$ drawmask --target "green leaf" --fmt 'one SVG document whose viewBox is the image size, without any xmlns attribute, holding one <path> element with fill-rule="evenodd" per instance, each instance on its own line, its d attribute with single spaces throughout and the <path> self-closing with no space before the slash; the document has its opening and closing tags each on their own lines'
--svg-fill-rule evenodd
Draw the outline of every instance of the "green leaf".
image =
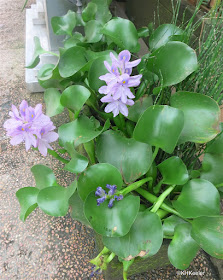
<svg viewBox="0 0 223 280">
<path fill-rule="evenodd" d="M 79 221 L 85 225 L 89 227 L 91 227 L 90 223 L 89 223 L 84 214 L 84 203 L 79 196 L 77 191 L 70 197 L 69 202 L 70 207 L 71 205 L 71 217 L 75 220 Z"/>
<path fill-rule="evenodd" d="M 80 173 L 86 169 L 88 165 L 88 159 L 84 156 L 76 152 L 75 153 L 72 157 L 72 158 L 69 163 L 65 165 L 64 170 L 77 174 Z"/>
<path fill-rule="evenodd" d="M 105 25 L 102 30 L 102 33 L 109 37 L 115 44 L 122 49 L 126 49 L 130 51 L 131 52 L 136 52 L 139 50 L 138 35 L 137 30 L 133 23 L 130 21 L 126 19 L 121 18 L 117 17 L 119 18 L 114 18 L 111 20 L 106 24 Z"/>
<path fill-rule="evenodd" d="M 99 130 L 96 130 L 95 127 L 94 122 L 90 119 L 83 115 L 74 121 L 60 126 L 58 130 L 60 140 L 63 144 L 67 143 L 65 142 L 74 143 L 76 147 L 81 144 L 84 143 L 88 142 L 92 140 L 98 136 L 105 130 L 107 130 L 110 125 L 110 124 L 109 120 L 107 120 L 104 126 L 104 127 Z"/>
<path fill-rule="evenodd" d="M 122 236 L 126 235 L 129 231 L 136 217 L 139 210 L 140 202 L 140 198 L 137 196 L 130 195 L 124 198 L 123 200 L 114 202 L 114 206 L 112 208 L 108 208 L 108 204 L 109 200 L 108 200 L 97 206 L 97 199 L 94 192 L 91 192 L 87 198 L 84 204 L 84 212 L 86 217 L 96 232 L 104 236 L 113 237 Z"/>
<path fill-rule="evenodd" d="M 129 113 L 127 118 L 132 121 L 136 122 L 138 121 L 140 117 L 147 108 L 153 105 L 153 103 L 152 96 L 144 96 L 137 100 L 133 106 L 129 107 Z"/>
<path fill-rule="evenodd" d="M 183 34 L 184 31 L 173 24 L 162 24 L 164 25 L 160 25 L 153 33 L 150 37 L 149 39 L 149 43 L 150 49 L 154 51 L 155 50 L 163 46 L 171 40 L 171 38 L 170 37 L 174 35 L 179 35 Z"/>
<path fill-rule="evenodd" d="M 179 139 L 179 143 L 183 143 L 187 141 L 198 143 L 205 143 L 213 139 L 217 135 L 219 131 L 219 127 L 220 109 L 217 103 L 212 99 L 208 96 L 202 94 L 189 92 L 177 92 L 171 96 L 170 102 L 171 106 L 176 108 L 182 110 L 184 114 L 184 126 L 181 134 Z"/>
<path fill-rule="evenodd" d="M 72 32 L 74 28 L 76 25 L 76 13 L 70 10 L 69 10 L 67 14 L 63 16 L 59 17 L 58 16 L 52 17 L 51 22 L 52 27 L 53 31 L 56 35 L 67 35 L 72 36 Z"/>
<path fill-rule="evenodd" d="M 99 22 L 95 20 L 90 20 L 85 26 L 85 34 L 87 43 L 95 43 L 100 41 L 103 35 L 102 32 L 102 24 Z"/>
<path fill-rule="evenodd" d="M 122 258 L 126 260 L 130 260 L 138 256 L 144 257 L 145 256 L 147 257 L 155 255 L 159 250 L 162 244 L 163 238 L 162 224 L 160 219 L 156 213 L 152 213 L 148 210 L 143 212 L 139 212 L 136 219 L 127 235 L 120 237 L 103 237 L 103 242 L 105 246 L 117 255 Z"/>
<path fill-rule="evenodd" d="M 104 75 L 109 72 L 108 71 L 105 66 L 103 61 L 107 61 L 111 66 L 111 63 L 110 52 L 104 55 L 99 57 L 93 61 L 89 70 L 88 77 L 89 85 L 94 91 L 98 91 L 98 89 L 102 86 L 106 83 L 98 78 L 102 75 Z M 116 56 L 118 55 L 114 53 Z"/>
<path fill-rule="evenodd" d="M 150 106 L 141 116 L 137 123 L 134 131 L 133 136 L 136 140 L 142 142 L 147 143 L 153 146 L 159 147 L 163 150 L 168 153 L 172 153 L 177 143 L 179 137 L 182 130 L 184 121 L 184 117 L 183 112 L 177 109 L 164 105 L 157 105 L 153 106 Z"/>
<path fill-rule="evenodd" d="M 46 115 L 48 115 L 50 117 L 54 116 L 63 112 L 64 108 L 61 104 L 60 101 L 61 95 L 59 91 L 57 89 L 53 88 L 48 88 L 50 89 L 46 89 L 44 93 L 44 101 L 46 105 Z"/>
<path fill-rule="evenodd" d="M 207 145 L 205 151 L 206 153 L 210 153 L 217 154 L 223 153 L 223 124 L 222 122 L 220 126 L 221 130 L 220 134 L 215 137 L 211 142 L 207 143 Z"/>
<path fill-rule="evenodd" d="M 180 83 L 182 81 L 193 72 L 198 68 L 197 57 L 195 51 L 187 45 L 181 42 L 168 42 L 168 43 L 151 54 L 148 60 L 147 65 L 147 69 L 152 72 L 159 76 L 162 86 L 168 86 Z"/>
<path fill-rule="evenodd" d="M 176 185 L 184 185 L 189 179 L 189 175 L 186 167 L 182 160 L 178 157 L 177 156 L 173 156 L 164 161 L 160 164 L 157 167 L 161 173 L 163 178 L 163 184 Z"/>
<path fill-rule="evenodd" d="M 150 32 L 148 28 L 147 27 L 143 27 L 137 30 L 138 36 L 139 38 L 144 37 L 144 38 L 149 36 L 150 34 Z"/>
<path fill-rule="evenodd" d="M 49 167 L 42 165 L 35 165 L 31 168 L 31 172 L 33 173 L 35 180 L 37 189 L 43 189 L 50 186 L 57 186 L 56 178 L 53 172 Z"/>
<path fill-rule="evenodd" d="M 83 47 L 77 46 L 75 46 L 66 50 L 61 55 L 59 63 L 59 72 L 62 77 L 65 78 L 73 76 L 75 74 L 84 67 L 87 62 L 87 60 L 85 56 L 85 50 Z"/>
<path fill-rule="evenodd" d="M 37 201 L 37 196 L 39 192 L 39 189 L 32 187 L 26 187 L 20 189 L 16 192 L 16 196 L 20 204 L 21 208 L 20 215 L 20 219 L 24 222 L 30 213 L 38 206 Z"/>
<path fill-rule="evenodd" d="M 163 227 L 163 231 L 164 235 L 171 236 L 175 235 L 174 234 L 175 227 L 180 224 L 185 223 L 186 223 L 186 221 L 182 219 L 175 215 L 172 215 L 170 216 L 164 220 Z"/>
<path fill-rule="evenodd" d="M 26 68 L 30 69 L 34 68 L 39 64 L 40 60 L 39 56 L 42 54 L 43 54 L 48 52 L 46 51 L 41 47 L 40 40 L 36 35 L 34 38 L 34 50 L 33 57 L 31 61 L 26 67 Z"/>
<path fill-rule="evenodd" d="M 214 216 L 210 217 L 201 217 L 197 218 L 192 221 L 192 230 L 191 235 L 195 241 L 199 244 L 202 249 L 212 256 L 218 259 L 223 259 L 223 237 L 222 239 L 223 233 L 223 216 Z"/>
<path fill-rule="evenodd" d="M 196 255 L 199 249 L 199 247 L 190 234 L 191 232 L 191 225 L 187 223 L 183 223 L 176 226 L 174 236 L 168 248 L 168 256 L 170 261 L 173 266 L 179 269 L 183 270 L 189 267 L 190 264 Z"/>
<path fill-rule="evenodd" d="M 220 215 L 220 196 L 215 186 L 210 182 L 206 180 L 200 179 L 191 179 L 188 183 L 184 185 L 181 193 L 177 200 L 172 202 L 177 211 L 185 218 L 195 218 L 201 216 Z"/>
<path fill-rule="evenodd" d="M 140 63 L 137 67 L 137 69 L 140 75 L 141 74 L 142 74 L 144 79 L 149 82 L 150 86 L 152 85 L 159 80 L 158 76 L 154 73 L 148 70 L 147 67 L 148 58 L 150 57 L 150 54 L 148 53 L 146 54 L 141 58 L 141 62 Z"/>
<path fill-rule="evenodd" d="M 117 168 L 107 163 L 101 163 L 90 166 L 85 172 L 84 172 L 79 176 L 78 181 L 78 192 L 82 200 L 85 200 L 89 194 L 93 191 L 96 191 L 97 187 L 101 187 L 105 189 L 107 184 L 114 185 L 116 185 L 118 190 L 122 187 L 123 183 L 121 175 Z"/>
<path fill-rule="evenodd" d="M 47 80 L 51 78 L 53 74 L 53 70 L 55 66 L 54 64 L 44 64 L 40 69 L 38 72 L 38 80 L 43 81 Z"/>
<path fill-rule="evenodd" d="M 68 201 L 70 197 L 67 194 L 67 189 L 63 187 L 59 186 L 52 186 L 41 190 L 38 195 L 37 200 L 37 202 L 41 210 L 47 214 L 51 216 L 59 217 L 60 216 L 65 216 L 67 213 L 69 206 L 69 205 Z M 71 197 L 72 193 L 70 193 Z"/>
<path fill-rule="evenodd" d="M 151 146 L 143 143 L 137 142 L 136 140 L 123 137 L 118 133 L 111 130 L 105 132 L 97 139 L 96 150 L 96 154 L 99 162 L 103 163 L 109 163 L 117 167 L 122 175 L 124 180 L 127 184 L 133 182 L 140 177 L 146 173 L 149 169 L 151 165 L 152 161 L 152 151 Z"/>
<path fill-rule="evenodd" d="M 93 20 L 94 20 L 97 12 L 97 5 L 95 3 L 91 2 L 84 8 L 84 10 L 82 12 L 82 19 L 86 22 Z"/>
<path fill-rule="evenodd" d="M 85 87 L 80 85 L 74 85 L 65 89 L 62 94 L 60 101 L 63 106 L 68 108 L 75 112 L 81 110 L 83 106 L 91 94 L 89 90 Z"/>
<path fill-rule="evenodd" d="M 95 19 L 101 23 L 104 24 L 111 19 L 112 16 L 109 10 L 109 6 L 111 2 L 111 0 L 91 0 L 91 3 L 93 3 L 97 5 L 97 10 L 96 14 Z"/>
<path fill-rule="evenodd" d="M 214 154 L 206 153 L 203 159 L 202 163 L 202 167 L 201 178 L 207 180 L 211 182 L 215 185 L 222 184 L 223 182 L 223 171 L 222 173 L 223 167 L 223 154 Z"/>
</svg>

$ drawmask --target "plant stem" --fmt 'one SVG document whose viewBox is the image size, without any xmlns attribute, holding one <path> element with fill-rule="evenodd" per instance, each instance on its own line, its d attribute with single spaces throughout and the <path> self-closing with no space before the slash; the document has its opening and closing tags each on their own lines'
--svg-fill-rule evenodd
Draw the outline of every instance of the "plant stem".
<svg viewBox="0 0 223 280">
<path fill-rule="evenodd" d="M 150 202 L 153 203 L 157 202 L 158 198 L 152 194 L 147 191 L 140 188 L 136 190 L 136 191 Z M 168 204 L 162 203 L 160 207 L 161 208 L 166 211 L 175 215 L 176 215 L 185 220 L 188 221 L 188 220 L 184 218 L 175 210 L 167 205 Z"/>
<path fill-rule="evenodd" d="M 215 186 L 216 188 L 223 187 L 223 183 L 219 183 L 221 184 L 218 184 Z"/>
<path fill-rule="evenodd" d="M 136 190 L 137 189 L 147 182 L 153 180 L 153 178 L 152 177 L 148 177 L 146 178 L 145 178 L 130 185 L 123 190 L 117 193 L 118 194 L 126 195 L 127 194 L 132 191 Z"/>
<path fill-rule="evenodd" d="M 112 252 L 108 257 L 106 260 L 106 263 L 110 263 L 116 255 L 116 254 Z"/>
<path fill-rule="evenodd" d="M 74 113 L 70 110 L 68 109 L 70 121 L 74 121 Z"/>
<path fill-rule="evenodd" d="M 59 55 L 55 53 L 50 51 L 46 51 L 47 54 L 51 54 L 51 55 L 59 57 Z"/>
<path fill-rule="evenodd" d="M 75 121 L 78 117 L 80 113 L 80 110 L 79 110 L 75 112 L 74 115 L 74 119 Z"/>
<path fill-rule="evenodd" d="M 124 271 L 123 269 L 123 280 L 128 280 L 127 277 L 127 271 Z"/>
<path fill-rule="evenodd" d="M 166 211 L 161 209 L 157 209 L 159 210 L 155 213 L 160 217 L 158 218 L 162 219 L 170 213 Z"/>
<path fill-rule="evenodd" d="M 161 206 L 166 197 L 170 194 L 175 187 L 175 185 L 174 185 L 170 187 L 162 193 L 159 197 L 157 201 L 151 210 L 151 212 L 156 213 L 157 211 Z"/>
<path fill-rule="evenodd" d="M 56 152 L 50 149 L 48 149 L 48 153 L 57 159 L 66 164 L 69 163 L 69 160 L 63 159 L 65 158 L 60 157 L 60 155 L 56 153 Z"/>
<path fill-rule="evenodd" d="M 94 140 L 92 140 L 88 142 L 83 144 L 86 152 L 87 152 L 88 155 L 92 165 L 96 163 L 95 155 L 95 151 Z"/>
<path fill-rule="evenodd" d="M 152 163 L 153 163 L 158 153 L 159 149 L 159 147 L 155 147 L 155 149 L 153 153 L 152 159 Z"/>
<path fill-rule="evenodd" d="M 161 180 L 160 181 L 153 189 L 154 193 L 157 194 L 160 192 L 161 187 L 163 183 L 163 179 Z"/>
<path fill-rule="evenodd" d="M 104 247 L 100 253 L 93 259 L 90 261 L 90 262 L 94 264 L 94 262 L 98 260 L 101 256 L 110 252 L 110 250 L 108 248 Z"/>
</svg>

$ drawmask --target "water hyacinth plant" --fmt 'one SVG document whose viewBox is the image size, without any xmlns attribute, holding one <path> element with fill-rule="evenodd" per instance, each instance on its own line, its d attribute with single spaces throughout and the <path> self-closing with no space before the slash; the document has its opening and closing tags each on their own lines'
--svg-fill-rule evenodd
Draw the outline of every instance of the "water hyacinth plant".
<svg viewBox="0 0 223 280">
<path fill-rule="evenodd" d="M 131 21 L 117 17 L 113 18 L 109 10 L 110 1 L 92 0 L 83 11 L 82 16 L 70 11 L 65 16 L 53 18 L 52 23 L 54 33 L 67 36 L 60 51 L 57 64 L 46 64 L 40 70 L 38 76 L 39 83 L 45 90 L 46 115 L 42 114 L 41 104 L 32 109 L 24 100 L 20 106 L 20 112 L 12 105 L 11 119 L 7 120 L 4 125 L 13 146 L 25 141 L 27 151 L 31 146 L 38 149 L 45 156 L 49 153 L 66 164 L 63 169 L 74 174 L 74 182 L 66 188 L 59 185 L 51 169 L 42 165 L 34 165 L 31 170 L 36 180 L 36 187 L 23 187 L 16 194 L 21 206 L 21 220 L 25 221 L 28 215 L 37 207 L 47 214 L 55 217 L 66 215 L 70 205 L 72 209 L 72 216 L 93 229 L 103 239 L 104 249 L 90 262 L 94 265 L 92 274 L 102 272 L 116 256 L 123 265 L 123 279 L 127 279 L 128 270 L 135 260 L 149 258 L 159 251 L 165 239 L 169 240 L 168 255 L 170 262 L 178 269 L 185 270 L 201 248 L 210 255 L 223 260 L 223 218 L 220 211 L 220 201 L 223 191 L 223 136 L 220 122 L 219 93 L 216 100 L 203 90 L 202 93 L 191 91 L 185 86 L 196 78 L 199 68 L 198 53 L 190 46 L 191 30 L 186 25 L 183 29 L 173 24 L 165 24 L 152 31 L 149 26 L 138 30 Z M 60 114 L 65 109 L 69 111 L 70 122 L 61 125 L 56 133 L 50 117 Z M 33 69 L 39 62 L 39 56 L 45 52 L 36 36 L 34 56 L 28 67 Z M 142 36 L 149 44 L 148 53 L 141 58 L 136 57 L 140 48 L 139 40 Z M 62 150 L 52 151 L 49 143 L 58 140 Z M 85 35 L 72 31 L 76 25 L 84 26 Z M 67 152 L 69 160 L 64 158 L 60 151 Z M 201 154 L 205 155 L 202 162 L 200 158 Z"/>
</svg>

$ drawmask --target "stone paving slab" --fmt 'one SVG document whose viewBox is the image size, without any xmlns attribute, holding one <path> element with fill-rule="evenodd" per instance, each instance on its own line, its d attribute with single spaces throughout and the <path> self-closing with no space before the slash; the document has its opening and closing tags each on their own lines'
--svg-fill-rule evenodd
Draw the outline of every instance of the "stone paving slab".
<svg viewBox="0 0 223 280">
<path fill-rule="evenodd" d="M 36 151 L 25 152 L 24 145 L 12 147 L 9 143 L 2 126 L 7 117 L 12 104 L 19 105 L 23 99 L 28 100 L 31 106 L 43 102 L 43 94 L 31 94 L 25 89 L 24 66 L 24 41 L 25 12 L 21 12 L 23 1 L 19 0 L 0 0 L 0 99 L 0 222 L 0 280 L 88 280 L 91 272 L 91 265 L 87 262 L 96 255 L 93 232 L 78 222 L 73 221 L 69 215 L 61 218 L 49 217 L 37 209 L 30 216 L 24 224 L 19 219 L 19 204 L 15 196 L 15 192 L 22 187 L 34 185 L 34 179 L 29 168 L 36 164 L 45 164 L 53 169 L 60 183 L 66 186 L 73 179 L 72 175 L 64 177 L 63 166 L 51 157 L 44 158 Z M 177 275 L 177 270 L 171 267 L 164 268 L 130 278 L 128 279 L 155 279 L 159 280 L 174 279 L 201 279 L 196 277 Z M 215 270 L 210 264 L 209 258 L 202 252 L 195 260 L 189 270 L 204 271 L 205 275 L 202 279 L 216 280 L 220 279 Z M 69 119 L 64 113 L 60 118 L 56 117 L 52 119 L 57 127 Z M 103 279 L 103 275 L 92 279 Z"/>
</svg>

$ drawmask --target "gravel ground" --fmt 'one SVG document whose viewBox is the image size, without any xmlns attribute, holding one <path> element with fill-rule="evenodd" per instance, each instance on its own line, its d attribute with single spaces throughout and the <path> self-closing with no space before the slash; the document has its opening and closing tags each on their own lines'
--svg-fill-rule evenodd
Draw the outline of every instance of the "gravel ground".
<svg viewBox="0 0 223 280">
<path fill-rule="evenodd" d="M 72 176 L 65 178 L 61 164 L 49 156 L 45 158 L 35 151 L 26 152 L 23 145 L 12 147 L 2 127 L 3 122 L 7 119 L 11 104 L 18 106 L 23 99 L 28 100 L 31 106 L 43 102 L 43 94 L 30 94 L 26 89 L 24 79 L 25 12 L 21 12 L 23 1 L 19 0 L 0 0 L 0 77 L 0 196 L 0 280 L 55 280 L 88 279 L 91 272 L 91 266 L 88 261 L 95 256 L 95 245 L 92 231 L 88 229 L 78 222 L 73 221 L 69 215 L 61 218 L 48 217 L 38 209 L 33 212 L 24 224 L 19 219 L 19 204 L 15 196 L 15 192 L 22 187 L 34 185 L 34 179 L 29 168 L 36 164 L 45 164 L 53 169 L 60 183 L 66 186 L 72 180 Z M 204 277 L 180 276 L 174 268 L 169 267 L 133 277 L 128 279 L 155 279 L 159 280 L 174 279 L 210 279 L 215 280 L 220 279 L 206 254 L 201 252 L 187 271 L 197 271 L 204 272 Z M 53 120 L 57 127 L 68 117 L 64 114 L 62 118 L 53 117 Z M 91 279 L 104 279 L 101 275 L 99 277 Z"/>
</svg>

